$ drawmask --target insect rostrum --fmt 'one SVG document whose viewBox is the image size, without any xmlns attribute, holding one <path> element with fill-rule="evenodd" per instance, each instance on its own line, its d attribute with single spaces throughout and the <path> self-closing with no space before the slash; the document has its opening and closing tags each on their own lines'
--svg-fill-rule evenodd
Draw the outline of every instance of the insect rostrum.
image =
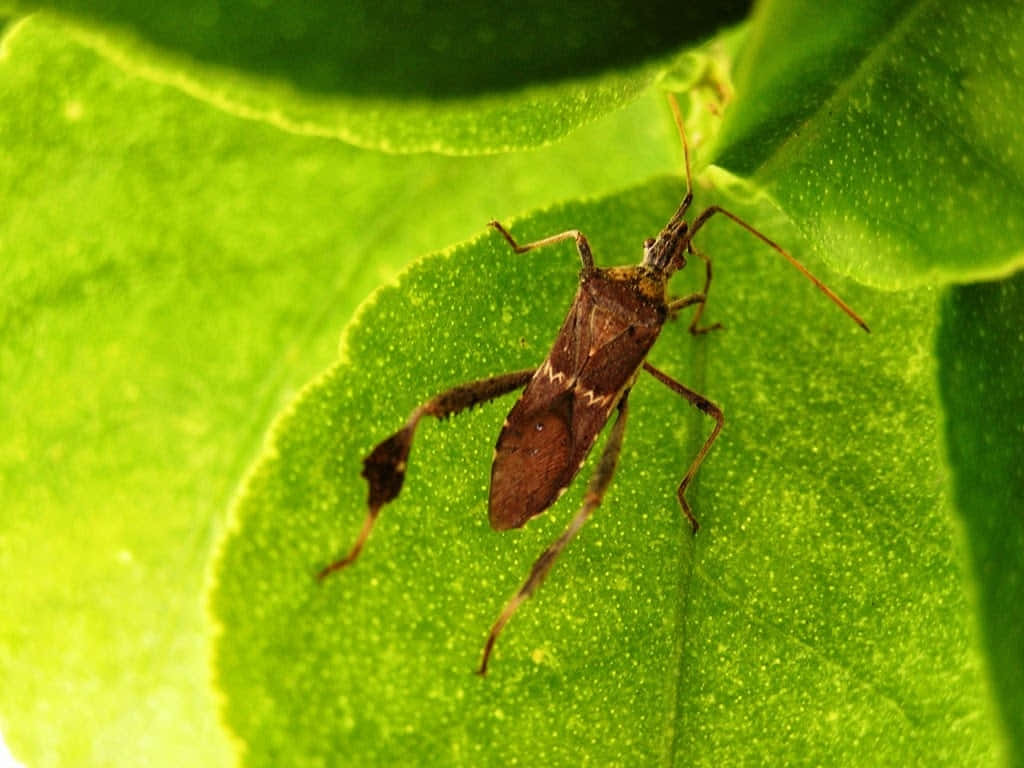
<svg viewBox="0 0 1024 768">
<path fill-rule="evenodd" d="M 415 431 L 423 416 L 446 417 L 526 386 L 508 415 L 497 440 L 491 474 L 488 520 L 496 531 L 518 528 L 550 507 L 571 484 L 613 411 L 618 411 L 611 432 L 585 494 L 583 504 L 562 535 L 539 556 L 519 591 L 508 601 L 489 632 L 478 672 L 485 675 L 495 641 L 514 612 L 541 584 L 561 552 L 600 504 L 613 476 L 624 437 L 630 390 L 644 370 L 714 420 L 714 426 L 677 487 L 677 499 L 695 534 L 699 525 L 684 494 L 725 423 L 721 407 L 650 365 L 645 359 L 666 321 L 688 307 L 696 307 L 688 329 L 695 336 L 721 327 L 700 325 L 712 278 L 711 261 L 693 243 L 694 237 L 716 214 L 733 221 L 788 260 L 866 331 L 868 326 L 845 303 L 787 252 L 737 215 L 714 205 L 703 210 L 690 223 L 684 218 L 693 200 L 688 147 L 677 103 L 670 98 L 686 159 L 686 195 L 658 237 L 645 240 L 640 265 L 603 268 L 595 266 L 588 238 L 574 229 L 522 245 L 497 221 L 490 222 L 517 254 L 566 240 L 574 239 L 582 264 L 577 292 L 547 357 L 536 367 L 463 384 L 439 394 L 415 409 L 401 429 L 375 447 L 365 460 L 362 475 L 369 481 L 368 515 L 349 554 L 321 569 L 319 580 L 353 563 L 358 558 L 382 506 L 394 499 L 401 489 Z M 670 277 L 687 264 L 687 256 L 695 256 L 705 264 L 702 291 L 671 301 L 666 290 Z"/>
</svg>

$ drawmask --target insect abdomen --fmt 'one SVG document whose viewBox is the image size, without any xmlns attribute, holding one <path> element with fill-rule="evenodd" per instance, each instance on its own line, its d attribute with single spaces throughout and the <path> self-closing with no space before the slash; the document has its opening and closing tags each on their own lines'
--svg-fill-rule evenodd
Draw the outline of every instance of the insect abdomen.
<svg viewBox="0 0 1024 768">
<path fill-rule="evenodd" d="M 552 505 L 575 477 L 613 409 L 636 374 L 660 330 L 660 323 L 625 323 L 617 310 L 622 295 L 606 296 L 601 288 L 609 283 L 599 277 L 592 283 L 582 285 L 547 359 L 543 362 L 511 411 L 498 438 L 492 470 L 489 515 L 491 526 L 497 530 L 517 528 Z M 614 290 L 621 293 L 622 284 L 614 284 Z"/>
</svg>

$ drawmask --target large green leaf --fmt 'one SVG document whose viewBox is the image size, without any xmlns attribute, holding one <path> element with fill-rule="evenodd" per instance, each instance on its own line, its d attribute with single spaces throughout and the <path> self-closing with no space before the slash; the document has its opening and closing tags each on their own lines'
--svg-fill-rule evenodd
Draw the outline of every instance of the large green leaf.
<svg viewBox="0 0 1024 768">
<path fill-rule="evenodd" d="M 493 439 L 512 398 L 421 430 L 402 497 L 385 510 L 361 562 L 321 586 L 312 578 L 318 567 L 350 545 L 364 514 L 360 458 L 427 396 L 463 380 L 539 364 L 572 295 L 576 270 L 571 246 L 514 256 L 495 234 L 419 264 L 367 304 L 348 334 L 342 362 L 312 384 L 282 418 L 241 495 L 216 572 L 217 679 L 227 698 L 227 722 L 245 744 L 246 765 L 379 764 L 744 764 L 770 755 L 774 763 L 988 765 L 1000 759 L 999 731 L 969 600 L 969 569 L 957 540 L 932 353 L 938 296 L 932 291 L 893 295 L 866 291 L 824 274 L 875 326 L 867 337 L 795 272 L 739 228 L 722 224 L 701 239 L 717 265 L 708 319 L 726 322 L 729 330 L 693 340 L 680 323 L 668 328 L 651 357 L 655 364 L 724 405 L 727 426 L 690 496 L 704 527 L 694 540 L 676 506 L 673 489 L 710 422 L 647 376 L 637 383 L 620 472 L 599 514 L 569 548 L 538 595 L 512 619 L 486 680 L 472 675 L 488 625 L 580 501 L 582 481 L 545 516 L 519 533 L 497 535 L 486 526 L 486 490 Z M 658 181 L 591 204 L 572 204 L 514 225 L 524 240 L 580 226 L 605 265 L 637 260 L 641 238 L 656 231 L 680 197 L 680 182 Z M 785 242 L 797 235 L 775 214 L 734 201 L 739 210 Z"/>
<path fill-rule="evenodd" d="M 993 677 L 1013 749 L 1013 765 L 1024 765 L 1024 605 L 1020 599 L 1024 586 L 1024 386 L 1020 373 L 1024 368 L 1024 337 L 1020 321 L 1024 314 L 1024 273 L 1002 282 L 955 288 L 943 304 L 942 323 L 938 340 L 939 378 L 947 417 L 946 434 L 950 458 L 956 470 L 956 499 L 962 513 L 978 580 L 978 608 Z"/>
<path fill-rule="evenodd" d="M 954 4 L 930 0 L 882 0 L 836 5 L 823 14 L 814 0 L 770 0 L 761 4 L 736 72 L 737 99 L 710 154 L 730 171 L 752 178 L 776 200 L 824 258 L 867 283 L 884 287 L 902 287 L 1003 276 L 1024 265 L 1024 172 L 1019 115 L 1024 106 L 1024 58 L 1024 4 L 999 0 Z"/>
<path fill-rule="evenodd" d="M 168 88 L 125 74 L 70 40 L 63 27 L 35 19 L 11 26 L 0 56 L 0 379 L 0 569 L 8 576 L 0 587 L 0 726 L 15 752 L 35 768 L 56 765 L 218 765 L 226 756 L 210 697 L 200 593 L 208 553 L 230 499 L 271 418 L 304 382 L 335 359 L 340 330 L 358 302 L 412 258 L 478 233 L 488 218 L 637 181 L 679 164 L 672 126 L 656 93 L 548 150 L 489 158 L 393 157 L 290 134 L 216 110 Z M 594 163 L 590 159 L 609 146 L 631 147 Z"/>
<path fill-rule="evenodd" d="M 415 2 L 351 0 L 344 2 L 285 1 L 271 4 L 209 3 L 187 0 L 156 10 L 147 3 L 118 0 L 47 0 L 7 5 L 28 10 L 45 8 L 95 23 L 116 26 L 154 44 L 196 61 L 286 81 L 310 92 L 433 98 L 472 95 L 628 67 L 656 56 L 674 53 L 682 41 L 706 39 L 727 21 L 740 21 L 750 4 L 746 0 L 678 6 L 665 0 L 641 0 L 626 4 L 596 4 L 573 0 L 554 5 L 536 0 L 497 0 L 484 6 L 464 0 L 449 0 L 443 9 Z"/>
<path fill-rule="evenodd" d="M 130 72 L 173 86 L 229 112 L 300 134 L 333 137 L 358 146 L 396 152 L 490 153 L 545 144 L 636 99 L 666 68 L 681 68 L 699 77 L 703 57 L 678 57 L 679 46 L 702 43 L 722 27 L 742 18 L 747 0 L 681 5 L 660 0 L 599 6 L 580 0 L 553 4 L 538 0 L 501 0 L 495 3 L 447 2 L 441 10 L 429 3 L 352 0 L 337 4 L 297 0 L 271 3 L 211 3 L 204 0 L 166 4 L 155 10 L 150 3 L 57 1 L 52 3 L 12 2 L 7 7 L 22 12 L 42 7 L 74 21 L 74 36 Z"/>
</svg>

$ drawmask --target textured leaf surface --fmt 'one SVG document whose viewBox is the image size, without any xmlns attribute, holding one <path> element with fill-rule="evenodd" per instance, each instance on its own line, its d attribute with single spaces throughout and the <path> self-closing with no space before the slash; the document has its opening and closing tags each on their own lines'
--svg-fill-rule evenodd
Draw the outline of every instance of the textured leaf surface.
<svg viewBox="0 0 1024 768">
<path fill-rule="evenodd" d="M 1024 265 L 1024 167 L 1019 116 L 1024 104 L 1024 4 L 989 0 L 980 3 L 952 4 L 926 0 L 845 4 L 820 13 L 818 3 L 775 0 L 761 4 L 736 73 L 736 108 L 729 111 L 713 155 L 720 164 L 745 177 L 753 177 L 779 204 L 825 258 L 867 283 L 890 288 L 1003 276 Z"/>
<path fill-rule="evenodd" d="M 518 533 L 496 535 L 486 525 L 486 492 L 491 446 L 511 399 L 421 430 L 402 497 L 384 512 L 361 562 L 319 587 L 313 573 L 350 543 L 364 514 L 359 459 L 425 397 L 457 382 L 539 363 L 575 289 L 572 247 L 514 256 L 495 235 L 423 262 L 376 296 L 349 332 L 343 361 L 310 386 L 283 418 L 239 501 L 217 570 L 213 609 L 222 627 L 216 650 L 217 679 L 228 697 L 227 722 L 247 744 L 247 765 L 308 765 L 343 756 L 359 764 L 495 764 L 741 764 L 768 753 L 780 762 L 986 764 L 999 759 L 998 730 L 966 589 L 968 569 L 956 536 L 932 353 L 937 294 L 877 294 L 829 278 L 874 323 L 876 334 L 867 337 L 788 267 L 736 227 L 718 226 L 703 242 L 717 262 L 709 320 L 723 320 L 729 330 L 694 341 L 680 323 L 669 328 L 651 356 L 655 364 L 724 405 L 728 424 L 691 497 L 705 528 L 692 540 L 674 501 L 681 469 L 711 425 L 652 379 L 638 381 L 620 472 L 604 506 L 502 637 L 488 678 L 472 675 L 486 630 L 535 557 L 565 524 L 582 495 L 582 482 L 543 518 Z M 680 182 L 671 179 L 588 205 L 576 204 L 515 224 L 524 239 L 578 226 L 589 235 L 603 264 L 632 261 L 680 196 Z M 781 239 L 796 237 L 779 217 L 743 207 L 744 212 Z"/>
</svg>

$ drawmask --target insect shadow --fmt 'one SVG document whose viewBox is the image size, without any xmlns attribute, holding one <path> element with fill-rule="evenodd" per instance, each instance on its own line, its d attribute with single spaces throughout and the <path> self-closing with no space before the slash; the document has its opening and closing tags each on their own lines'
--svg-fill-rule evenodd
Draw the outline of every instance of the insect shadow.
<svg viewBox="0 0 1024 768">
<path fill-rule="evenodd" d="M 694 533 L 699 527 L 685 493 L 725 423 L 721 407 L 652 366 L 645 360 L 666 321 L 693 306 L 689 330 L 694 336 L 721 328 L 721 324 L 701 325 L 712 277 L 711 259 L 693 245 L 694 236 L 716 215 L 731 220 L 786 259 L 867 332 L 869 327 L 850 307 L 783 248 L 734 213 L 715 205 L 703 209 L 690 223 L 685 218 L 693 197 L 689 148 L 678 104 L 671 94 L 669 100 L 684 152 L 687 191 L 680 205 L 657 237 L 644 240 L 642 262 L 637 266 L 596 267 L 587 238 L 578 230 L 569 230 L 522 245 L 497 221 L 489 222 L 516 253 L 574 239 L 582 264 L 577 293 L 550 351 L 540 366 L 466 383 L 442 392 L 414 409 L 402 428 L 379 444 L 364 460 L 362 475 L 369 482 L 368 513 L 352 548 L 346 555 L 322 568 L 317 575 L 319 581 L 357 561 L 382 506 L 396 498 L 402 488 L 414 433 L 421 419 L 427 415 L 442 419 L 526 386 L 508 415 L 497 440 L 491 472 L 489 522 L 498 531 L 518 528 L 553 505 L 576 476 L 613 411 L 618 413 L 579 510 L 564 532 L 538 557 L 518 592 L 506 603 L 488 634 L 477 673 L 484 676 L 497 638 L 518 607 L 538 589 L 563 550 L 599 506 L 615 472 L 624 437 L 630 389 L 644 370 L 715 422 L 677 488 L 677 500 Z M 703 290 L 672 301 L 667 292 L 668 279 L 687 264 L 687 256 L 695 256 L 705 265 Z"/>
</svg>

